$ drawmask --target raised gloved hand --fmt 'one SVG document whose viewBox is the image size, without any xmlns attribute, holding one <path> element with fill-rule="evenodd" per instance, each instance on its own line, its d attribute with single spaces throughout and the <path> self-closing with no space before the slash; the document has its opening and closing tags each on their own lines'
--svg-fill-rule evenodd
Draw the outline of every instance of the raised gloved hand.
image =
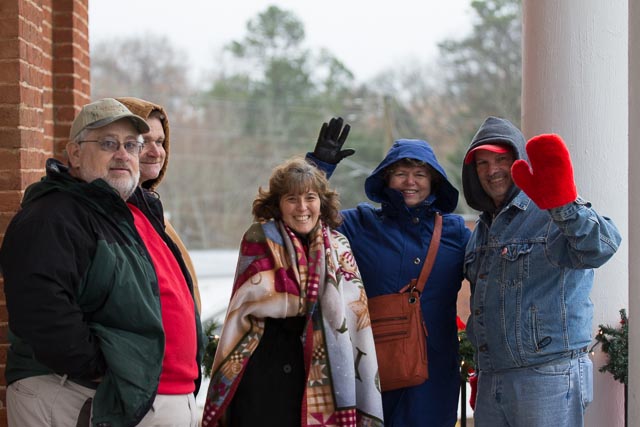
<svg viewBox="0 0 640 427">
<path fill-rule="evenodd" d="M 540 209 L 549 209 L 561 206 L 576 200 L 577 196 L 577 191 L 575 183 L 572 164 L 568 150 L 561 137 L 555 134 L 541 134 L 530 139 L 525 146 L 531 166 L 525 160 L 519 159 L 514 162 L 511 169 L 512 176 L 514 183 L 532 199 Z"/>
<path fill-rule="evenodd" d="M 350 124 L 345 124 L 343 129 L 343 118 L 331 118 L 328 124 L 326 122 L 322 125 L 315 148 L 312 155 L 319 160 L 331 164 L 337 164 L 343 159 L 355 153 L 355 150 L 351 149 L 342 150 L 342 146 L 346 140 L 350 130 Z"/>
</svg>

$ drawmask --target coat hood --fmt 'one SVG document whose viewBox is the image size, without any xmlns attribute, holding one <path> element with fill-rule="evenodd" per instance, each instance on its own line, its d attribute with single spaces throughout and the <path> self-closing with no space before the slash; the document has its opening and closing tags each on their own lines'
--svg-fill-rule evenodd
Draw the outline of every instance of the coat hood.
<svg viewBox="0 0 640 427">
<path fill-rule="evenodd" d="M 470 151 L 479 146 L 489 144 L 503 145 L 512 150 L 516 159 L 527 159 L 525 148 L 525 140 L 523 135 L 519 129 L 509 121 L 505 119 L 494 117 L 488 117 L 480 127 L 473 138 L 465 154 L 465 158 Z M 463 162 L 462 175 L 462 183 L 464 196 L 467 203 L 471 208 L 484 212 L 494 212 L 496 208 L 490 196 L 485 192 L 480 183 L 477 173 L 474 160 L 467 164 Z M 520 190 L 514 183 L 509 195 L 505 201 L 507 204 Z"/>
<path fill-rule="evenodd" d="M 395 141 L 382 161 L 365 181 L 365 191 L 369 199 L 375 202 L 380 203 L 387 201 L 388 196 L 385 191 L 387 184 L 384 178 L 384 170 L 392 164 L 402 159 L 409 158 L 425 162 L 438 172 L 441 177 L 440 183 L 433 194 L 434 198 L 432 205 L 443 213 L 448 213 L 453 212 L 457 205 L 459 193 L 449 181 L 443 168 L 438 162 L 434 152 L 428 142 L 422 140 L 408 139 L 401 139 Z"/>
<path fill-rule="evenodd" d="M 152 112 L 158 111 L 165 117 L 161 121 L 165 135 L 165 138 L 163 146 L 166 153 L 165 161 L 157 178 L 145 181 L 140 184 L 144 189 L 155 190 L 165 175 L 168 166 L 169 156 L 169 151 L 170 133 L 168 115 L 162 106 L 145 100 L 133 97 L 122 97 L 116 99 L 126 106 L 132 113 L 144 118 L 145 120 L 148 119 Z"/>
<path fill-rule="evenodd" d="M 69 174 L 69 167 L 56 159 L 51 158 L 46 161 L 45 171 L 46 175 L 36 182 L 28 186 L 25 190 L 23 198 L 21 202 L 21 207 L 24 208 L 32 202 L 54 191 L 63 191 L 67 188 L 74 188 L 74 186 L 68 184 L 79 184 L 81 181 L 74 178 Z"/>
<path fill-rule="evenodd" d="M 51 158 L 46 160 L 46 174 L 41 180 L 30 185 L 25 191 L 24 196 L 21 202 L 21 207 L 24 208 L 33 202 L 53 192 L 63 192 L 68 194 L 77 199 L 81 199 L 86 204 L 92 206 L 94 210 L 102 213 L 108 217 L 111 216 L 111 211 L 123 207 L 122 200 L 118 192 L 105 181 L 101 179 L 97 179 L 90 183 L 81 180 L 72 176 L 69 172 L 69 167 L 56 159 Z M 105 209 L 108 204 L 109 208 Z"/>
</svg>

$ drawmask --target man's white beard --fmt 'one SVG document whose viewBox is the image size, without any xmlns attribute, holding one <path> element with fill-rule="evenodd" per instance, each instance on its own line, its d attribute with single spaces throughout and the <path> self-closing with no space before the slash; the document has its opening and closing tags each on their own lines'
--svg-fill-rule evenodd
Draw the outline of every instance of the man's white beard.
<svg viewBox="0 0 640 427">
<path fill-rule="evenodd" d="M 117 190 L 123 200 L 126 201 L 134 192 L 138 184 L 139 179 L 140 175 L 139 170 L 136 175 L 131 177 L 130 179 L 117 179 L 113 180 L 106 178 L 104 180 L 115 189 Z"/>
<path fill-rule="evenodd" d="M 102 176 L 98 176 L 90 171 L 80 168 L 79 169 L 79 174 L 81 179 L 87 182 L 91 182 L 97 179 L 102 179 L 106 182 L 118 192 L 121 198 L 125 201 L 133 194 L 138 184 L 140 176 L 139 170 L 129 178 L 112 178 Z"/>
</svg>

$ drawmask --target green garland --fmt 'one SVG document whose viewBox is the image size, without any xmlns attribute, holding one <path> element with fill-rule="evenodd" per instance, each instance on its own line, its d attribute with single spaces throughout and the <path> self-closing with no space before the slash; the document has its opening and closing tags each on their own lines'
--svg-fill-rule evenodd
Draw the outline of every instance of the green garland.
<svg viewBox="0 0 640 427">
<path fill-rule="evenodd" d="M 602 351 L 608 355 L 608 362 L 598 369 L 601 372 L 609 372 L 613 375 L 614 379 L 626 385 L 628 384 L 628 319 L 625 308 L 620 310 L 620 326 L 614 328 L 610 326 L 599 325 L 599 331 L 595 338 L 597 342 L 591 347 L 590 351 L 593 355 L 593 351 L 598 345 L 602 345 Z"/>
<path fill-rule="evenodd" d="M 203 326 L 204 332 L 208 340 L 203 357 L 202 364 L 203 371 L 204 377 L 209 378 L 211 374 L 212 365 L 219 340 L 219 336 L 215 333 L 220 329 L 220 324 L 214 320 L 209 319 Z"/>
<path fill-rule="evenodd" d="M 460 366 L 460 374 L 463 381 L 468 381 L 469 377 L 475 370 L 474 355 L 474 351 L 473 347 L 471 343 L 467 337 L 466 330 L 462 329 L 458 331 L 459 348 Z"/>
</svg>

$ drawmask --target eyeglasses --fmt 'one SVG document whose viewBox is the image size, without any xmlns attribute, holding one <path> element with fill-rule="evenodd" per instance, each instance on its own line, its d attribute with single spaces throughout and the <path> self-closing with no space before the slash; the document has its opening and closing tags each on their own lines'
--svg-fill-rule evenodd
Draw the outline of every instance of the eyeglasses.
<svg viewBox="0 0 640 427">
<path fill-rule="evenodd" d="M 138 156 L 143 148 L 145 143 L 137 140 L 129 140 L 122 143 L 114 139 L 104 138 L 105 139 L 93 140 L 87 140 L 77 141 L 78 145 L 87 142 L 95 142 L 99 144 L 101 150 L 106 152 L 115 153 L 123 146 L 126 152 L 132 155 Z"/>
</svg>

